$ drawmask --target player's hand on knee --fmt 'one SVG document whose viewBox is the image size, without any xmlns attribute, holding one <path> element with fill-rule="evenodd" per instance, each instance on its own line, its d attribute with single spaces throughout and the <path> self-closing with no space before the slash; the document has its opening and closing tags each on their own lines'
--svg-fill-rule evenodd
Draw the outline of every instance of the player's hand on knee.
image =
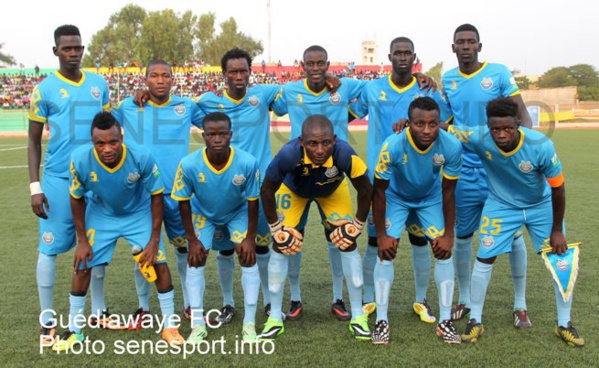
<svg viewBox="0 0 599 368">
<path fill-rule="evenodd" d="M 249 267 L 253 266 L 256 262 L 256 246 L 255 239 L 247 237 L 239 244 L 235 244 L 236 251 L 240 264 L 244 267 Z"/>
<path fill-rule="evenodd" d="M 398 241 L 395 237 L 390 237 L 387 235 L 377 236 L 378 254 L 380 260 L 391 260 L 395 259 L 397 252 L 398 245 Z"/>
<path fill-rule="evenodd" d="M 191 267 L 199 267 L 204 265 L 207 257 L 207 252 L 202 243 L 197 239 L 192 240 L 188 240 L 188 265 Z"/>
<path fill-rule="evenodd" d="M 332 230 L 330 237 L 330 241 L 337 247 L 341 250 L 345 250 L 355 244 L 356 240 L 361 234 L 365 223 L 355 219 L 352 221 L 345 220 L 329 221 L 328 223 Z"/>
<path fill-rule="evenodd" d="M 277 222 L 273 224 L 269 224 L 272 236 L 273 241 L 273 245 L 283 254 L 288 255 L 292 255 L 296 254 L 301 251 L 303 242 L 303 237 L 301 233 L 294 228 L 282 225 L 281 221 L 277 221 Z"/>
<path fill-rule="evenodd" d="M 76 246 L 74 261 L 73 266 L 76 274 L 79 270 L 79 266 L 82 265 L 83 269 L 87 269 L 87 260 L 91 261 L 93 258 L 93 254 L 92 249 L 87 239 L 80 239 L 77 248 Z"/>
<path fill-rule="evenodd" d="M 32 210 L 36 216 L 41 217 L 39 218 L 48 219 L 47 215 L 44 211 L 49 211 L 49 206 L 48 201 L 44 193 L 39 193 L 31 196 L 31 202 Z"/>
<path fill-rule="evenodd" d="M 434 257 L 437 259 L 442 259 L 442 260 L 450 258 L 452 254 L 453 242 L 453 236 L 444 235 L 434 239 L 431 244 L 433 252 Z"/>
</svg>

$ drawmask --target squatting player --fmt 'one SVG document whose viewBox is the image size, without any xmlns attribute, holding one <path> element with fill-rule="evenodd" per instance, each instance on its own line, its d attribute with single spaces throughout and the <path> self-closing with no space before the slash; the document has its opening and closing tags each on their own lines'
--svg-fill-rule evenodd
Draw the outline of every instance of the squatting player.
<svg viewBox="0 0 599 368">
<path fill-rule="evenodd" d="M 57 28 L 54 33 L 55 45 L 52 52 L 58 57 L 60 68 L 43 80 L 33 91 L 29 115 L 28 162 L 30 181 L 32 211 L 39 217 L 39 238 L 37 270 L 37 281 L 41 311 L 51 311 L 53 307 L 53 297 L 56 256 L 66 252 L 75 245 L 75 230 L 68 199 L 69 177 L 69 158 L 76 148 L 90 141 L 90 125 L 94 115 L 104 109 L 109 110 L 109 93 L 104 77 L 79 69 L 84 50 L 78 28 L 72 25 L 64 25 Z M 92 290 L 92 312 L 97 313 L 104 310 L 103 272 L 96 270 Z M 51 314 L 47 312 L 41 314 L 41 338 L 48 346 L 55 338 L 56 332 L 54 326 L 49 325 Z M 50 138 L 46 151 L 43 169 L 43 179 L 40 186 L 41 141 L 45 123 L 50 127 Z"/>
<path fill-rule="evenodd" d="M 361 260 L 355 241 L 360 234 L 366 220 L 372 192 L 372 187 L 368 178 L 366 166 L 347 142 L 335 138 L 333 125 L 325 115 L 312 115 L 303 122 L 301 137 L 292 140 L 282 147 L 269 166 L 261 190 L 264 211 L 270 227 L 273 239 L 273 250 L 269 265 L 269 288 L 271 295 L 272 311 L 261 335 L 261 339 L 273 339 L 284 332 L 284 326 L 280 315 L 281 311 L 284 285 L 289 266 L 289 257 L 300 252 L 303 240 L 300 230 L 304 228 L 310 203 L 314 201 L 318 204 L 321 215 L 329 223 L 345 222 L 341 226 L 334 229 L 327 223 L 327 233 L 331 231 L 330 239 L 340 251 L 342 268 L 347 284 L 352 316 L 349 328 L 358 340 L 370 340 L 370 331 L 361 305 L 363 280 Z M 352 204 L 345 174 L 357 191 L 358 208 L 355 216 L 352 215 Z"/>
<path fill-rule="evenodd" d="M 184 343 L 173 318 L 174 310 L 174 292 L 161 238 L 161 228 L 163 217 L 163 194 L 164 188 L 158 167 L 148 150 L 125 146 L 120 125 L 111 113 L 101 112 L 94 117 L 91 127 L 92 145 L 83 146 L 73 153 L 70 169 L 71 184 L 70 189 L 70 200 L 78 241 L 75 257 L 71 292 L 69 298 L 69 331 L 54 344 L 53 350 L 58 351 L 68 350 L 85 340 L 80 322 L 85 306 L 86 296 L 93 267 L 110 263 L 118 240 L 121 236 L 132 246 L 138 246 L 143 249 L 139 264 L 153 264 L 157 275 L 156 284 L 160 305 L 165 324 L 161 337 L 169 343 L 179 345 Z"/>
<path fill-rule="evenodd" d="M 553 253 L 562 254 L 567 250 L 564 225 L 565 197 L 564 180 L 561 163 L 550 140 L 541 133 L 519 126 L 518 117 L 519 105 L 509 98 L 498 98 L 489 102 L 486 109 L 487 125 L 480 127 L 450 127 L 450 131 L 463 143 L 464 147 L 478 155 L 487 173 L 489 195 L 483 208 L 479 231 L 479 248 L 472 272 L 471 289 L 471 317 L 462 336 L 463 341 L 476 342 L 483 333 L 482 312 L 487 289 L 496 257 L 512 251 L 512 238 L 525 224 L 537 253 L 543 248 L 551 247 Z M 584 346 L 585 342 L 572 325 L 570 317 L 572 297 L 567 301 L 563 300 L 557 283 L 553 281 L 556 295 L 557 313 L 557 325 L 555 333 L 568 344 L 577 347 Z"/>
<path fill-rule="evenodd" d="M 380 152 L 374 178 L 373 212 L 378 237 L 378 252 L 379 258 L 374 270 L 374 279 L 376 294 L 377 322 L 372 338 L 373 344 L 388 344 L 390 337 L 388 316 L 389 298 L 391 286 L 394 280 L 394 271 L 393 262 L 397 253 L 398 241 L 409 214 L 414 212 L 425 231 L 425 236 L 429 239 L 436 260 L 434 274 L 439 297 L 440 318 L 436 333 L 447 343 L 460 343 L 460 337 L 453 326 L 450 313 L 454 286 L 454 268 L 452 260 L 453 234 L 455 218 L 455 200 L 454 193 L 462 162 L 462 148 L 460 142 L 444 131 L 439 129 L 439 105 L 430 97 L 416 98 L 408 108 L 409 125 L 401 134 L 393 135 L 386 139 Z"/>
<path fill-rule="evenodd" d="M 412 74 L 412 67 L 416 58 L 413 42 L 409 38 L 403 37 L 397 37 L 391 41 L 389 59 L 392 65 L 392 74 L 367 83 L 359 98 L 349 106 L 350 114 L 357 118 L 361 118 L 368 115 L 367 158 L 370 178 L 372 182 L 379 154 L 384 141 L 394 133 L 393 128 L 394 124 L 402 119 L 408 119 L 408 107 L 415 98 L 426 96 L 432 97 L 439 104 L 441 121 L 446 122 L 451 118 L 451 112 L 440 92 L 422 91 L 417 84 L 416 78 Z M 414 312 L 425 322 L 432 323 L 436 321 L 426 300 L 426 295 L 430 277 L 431 262 L 427 241 L 414 213 L 408 217 L 407 228 L 412 250 L 415 286 L 415 299 L 413 305 Z M 376 233 L 371 213 L 368 224 L 368 244 L 364 256 L 364 311 L 369 314 L 375 310 L 374 296 L 374 284 L 373 275 L 378 251 Z"/>
<path fill-rule="evenodd" d="M 165 61 L 156 59 L 151 61 L 146 67 L 145 83 L 148 88 L 149 101 L 141 108 L 133 102 L 133 97 L 126 98 L 112 112 L 124 129 L 124 142 L 130 147 L 142 146 L 150 150 L 161 171 L 161 176 L 165 189 L 163 198 L 164 202 L 164 222 L 166 233 L 170 242 L 174 246 L 177 260 L 177 267 L 180 275 L 183 294 L 184 308 L 184 317 L 189 318 L 189 299 L 185 287 L 187 264 L 187 246 L 185 238 L 185 233 L 178 208 L 178 202 L 170 197 L 178 163 L 189 152 L 190 129 L 192 124 L 200 128 L 204 114 L 194 102 L 187 98 L 180 97 L 170 94 L 173 83 L 172 71 L 170 65 Z M 149 313 L 149 285 L 136 265 L 135 270 L 135 283 L 139 300 L 139 308 L 134 315 L 141 317 Z M 139 329 L 142 318 L 135 318 L 133 325 L 129 329 Z"/>
<path fill-rule="evenodd" d="M 225 226 L 228 230 L 242 269 L 242 285 L 244 292 L 244 306 L 245 314 L 242 335 L 244 341 L 256 341 L 255 318 L 260 285 L 260 277 L 255 255 L 258 211 L 259 185 L 260 180 L 257 162 L 252 155 L 242 150 L 230 147 L 231 133 L 231 121 L 226 114 L 219 112 L 208 113 L 203 122 L 203 136 L 206 147 L 196 151 L 183 158 L 179 166 L 173 186 L 172 198 L 179 201 L 179 206 L 188 244 L 188 264 L 186 285 L 192 312 L 192 332 L 186 341 L 196 344 L 205 339 L 207 334 L 203 313 L 203 301 L 205 286 L 204 268 L 208 253 L 213 245 L 215 226 Z"/>
<path fill-rule="evenodd" d="M 478 54 L 482 48 L 478 31 L 475 27 L 469 24 L 464 24 L 455 29 L 452 50 L 456 55 L 459 66 L 445 73 L 442 78 L 443 90 L 452 110 L 454 125 L 472 127 L 486 125 L 485 108 L 488 101 L 501 96 L 511 98 L 518 106 L 518 118 L 523 125 L 531 128 L 531 122 L 518 87 L 510 71 L 504 65 L 478 61 Z M 455 265 L 459 288 L 458 303 L 452 311 L 452 319 L 458 320 L 467 315 L 470 309 L 470 269 L 472 254 L 472 236 L 478 227 L 482 209 L 488 193 L 486 175 L 480 159 L 467 147 L 464 151 L 464 161 L 460 178 L 456 190 L 456 214 L 457 218 L 455 256 Z M 524 328 L 531 326 L 526 310 L 525 296 L 527 259 L 524 241 L 520 233 L 517 233 L 509 256 L 515 295 L 513 318 L 515 327 Z"/>
</svg>

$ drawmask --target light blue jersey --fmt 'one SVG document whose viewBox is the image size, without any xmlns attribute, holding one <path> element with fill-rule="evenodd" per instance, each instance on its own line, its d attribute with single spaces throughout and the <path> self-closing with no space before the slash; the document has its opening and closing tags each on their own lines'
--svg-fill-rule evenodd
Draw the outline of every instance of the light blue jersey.
<svg viewBox="0 0 599 368">
<path fill-rule="evenodd" d="M 406 128 L 401 134 L 393 135 L 386 139 L 381 150 L 375 172 L 375 177 L 384 180 L 390 181 L 387 191 L 396 196 L 402 201 L 408 203 L 441 203 L 442 195 L 440 175 L 452 180 L 457 180 L 460 173 L 462 161 L 462 148 L 460 142 L 445 131 L 440 130 L 437 139 L 424 151 L 418 149 L 412 138 L 410 128 Z"/>
<path fill-rule="evenodd" d="M 222 169 L 217 170 L 209 163 L 206 152 L 206 148 L 196 151 L 183 158 L 179 166 L 173 187 L 172 198 L 179 201 L 191 200 L 194 212 L 199 213 L 216 224 L 225 224 L 234 218 L 235 213 L 241 208 L 247 207 L 247 201 L 257 200 L 259 196 L 259 172 L 255 158 L 250 154 L 242 150 L 232 148 L 229 160 Z"/>
<path fill-rule="evenodd" d="M 562 166 L 551 141 L 542 133 L 521 127 L 519 130 L 521 135 L 518 146 L 511 152 L 505 152 L 498 148 L 494 142 L 487 126 L 472 128 L 452 126 L 448 131 L 461 141 L 463 145 L 479 156 L 486 171 L 489 191 L 489 199 L 513 208 L 527 208 L 551 200 L 551 193 L 550 184 L 557 187 L 563 183 Z"/>
<path fill-rule="evenodd" d="M 233 133 L 230 143 L 232 147 L 243 150 L 253 155 L 257 160 L 261 173 L 265 172 L 272 158 L 270 142 L 270 120 L 269 109 L 281 88 L 279 85 L 257 85 L 247 89 L 246 95 L 241 100 L 236 100 L 229 96 L 226 90 L 220 97 L 211 92 L 206 93 L 201 96 L 197 104 L 206 114 L 219 111 L 227 114 L 231 120 L 231 129 Z"/>
<path fill-rule="evenodd" d="M 427 96 L 432 97 L 438 104 L 440 108 L 440 122 L 447 122 L 451 116 L 451 110 L 441 93 L 437 91 L 433 93 L 420 90 L 416 78 L 412 77 L 412 82 L 404 88 L 399 88 L 394 84 L 390 75 L 367 83 L 359 98 L 350 105 L 350 113 L 358 119 L 368 115 L 367 156 L 367 163 L 370 171 L 371 181 L 383 142 L 393 133 L 393 124 L 403 118 L 408 119 L 408 108 L 411 102 L 417 98 Z"/>
<path fill-rule="evenodd" d="M 69 161 L 72 153 L 77 147 L 89 143 L 91 138 L 90 127 L 94 116 L 101 111 L 110 109 L 108 88 L 104 78 L 96 74 L 81 70 L 82 76 L 80 82 L 74 82 L 64 77 L 57 71 L 51 74 L 36 86 L 32 94 L 29 115 L 29 119 L 36 122 L 47 124 L 50 128 L 50 137 L 46 151 L 44 161 L 43 173 L 64 178 L 69 178 Z"/>
<path fill-rule="evenodd" d="M 348 142 L 348 105 L 350 101 L 359 96 L 366 83 L 367 82 L 348 78 L 341 78 L 341 84 L 336 93 L 332 95 L 327 89 L 317 93 L 313 91 L 309 88 L 307 79 L 300 81 L 287 83 L 281 90 L 279 95 L 273 105 L 274 111 L 279 115 L 289 114 L 291 125 L 291 132 L 290 141 L 302 135 L 301 134 L 302 126 L 307 117 L 316 114 L 324 115 L 332 122 L 337 138 Z"/>
<path fill-rule="evenodd" d="M 512 74 L 505 65 L 484 62 L 480 69 L 469 75 L 464 74 L 457 68 L 450 70 L 443 75 L 442 80 L 443 90 L 454 116 L 453 125 L 473 127 L 485 125 L 487 120 L 486 115 L 486 106 L 489 101 L 499 97 L 508 97 L 518 95 L 520 91 Z M 480 160 L 468 147 L 464 149 L 464 167 L 482 167 Z"/>
<path fill-rule="evenodd" d="M 194 102 L 187 98 L 172 96 L 165 103 L 158 105 L 150 101 L 143 107 L 133 104 L 133 97 L 129 97 L 120 103 L 112 112 L 115 117 L 124 128 L 124 142 L 130 148 L 142 146 L 150 150 L 160 169 L 166 195 L 171 193 L 172 187 L 178 164 L 182 158 L 188 154 L 191 124 L 201 128 L 201 123 L 205 115 Z"/>
<path fill-rule="evenodd" d="M 102 213 L 108 216 L 120 216 L 132 214 L 137 212 L 146 213 L 150 208 L 150 195 L 163 193 L 164 188 L 158 167 L 149 151 L 140 147 L 130 148 L 123 144 L 122 158 L 114 168 L 110 168 L 101 162 L 99 156 L 91 144 L 80 148 L 74 152 L 70 165 L 71 182 L 70 195 L 75 198 L 80 198 L 88 191 L 92 192 L 88 202 L 88 211 Z"/>
</svg>

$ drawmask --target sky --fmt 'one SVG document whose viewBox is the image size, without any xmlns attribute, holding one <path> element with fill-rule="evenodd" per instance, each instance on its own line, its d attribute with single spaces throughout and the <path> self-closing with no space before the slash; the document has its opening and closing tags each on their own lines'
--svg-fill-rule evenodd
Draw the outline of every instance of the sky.
<svg viewBox="0 0 599 368">
<path fill-rule="evenodd" d="M 498 62 L 527 75 L 540 75 L 554 66 L 569 66 L 581 63 L 590 64 L 599 69 L 599 23 L 587 0 L 512 0 L 475 2 L 485 7 L 473 7 L 473 0 L 459 0 L 428 3 L 381 0 L 350 1 L 332 0 L 270 0 L 271 41 L 268 40 L 268 0 L 168 0 L 129 0 L 78 1 L 53 0 L 35 3 L 15 1 L 3 2 L 2 7 L 3 19 L 0 23 L 0 43 L 4 43 L 3 52 L 11 55 L 26 67 L 38 65 L 43 68 L 57 67 L 58 61 L 52 53 L 54 29 L 63 24 L 74 24 L 80 28 L 84 45 L 89 44 L 92 36 L 106 25 L 111 14 L 116 13 L 127 3 L 138 4 L 150 12 L 170 8 L 181 14 L 190 9 L 197 15 L 214 11 L 218 24 L 232 16 L 236 19 L 239 30 L 263 42 L 265 53 L 256 57 L 255 64 L 270 57 L 273 63 L 281 60 L 284 65 L 291 65 L 295 59 L 300 59 L 304 49 L 316 43 L 326 48 L 331 62 L 361 62 L 361 41 L 374 40 L 378 46 L 378 63 L 389 64 L 387 55 L 390 41 L 397 36 L 406 36 L 413 40 L 417 55 L 423 64 L 424 71 L 442 60 L 445 72 L 457 65 L 451 46 L 454 29 L 462 23 L 471 23 L 478 28 L 483 46 L 478 58 L 482 61 Z"/>
</svg>

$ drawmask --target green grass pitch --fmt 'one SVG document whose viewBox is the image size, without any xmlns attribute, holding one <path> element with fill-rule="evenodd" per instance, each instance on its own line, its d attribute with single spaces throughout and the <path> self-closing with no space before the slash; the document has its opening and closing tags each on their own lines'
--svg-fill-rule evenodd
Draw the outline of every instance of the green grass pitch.
<svg viewBox="0 0 599 368">
<path fill-rule="evenodd" d="M 599 255 L 592 233 L 596 229 L 599 204 L 596 193 L 599 168 L 596 161 L 599 156 L 599 130 L 559 130 L 551 133 L 564 166 L 567 196 L 567 238 L 570 242 L 582 241 L 580 272 L 574 294 L 573 321 L 588 345 L 581 349 L 570 348 L 553 334 L 556 318 L 554 293 L 548 272 L 527 238 L 528 264 L 527 303 L 533 327 L 527 330 L 516 330 L 512 324 L 513 291 L 507 257 L 500 257 L 495 266 L 484 309 L 485 333 L 477 344 L 446 345 L 435 334 L 435 325 L 421 323 L 411 310 L 414 293 L 410 248 L 405 239 L 401 240 L 390 304 L 391 343 L 384 347 L 356 341 L 350 335 L 347 322 L 335 321 L 330 312 L 331 280 L 326 247 L 316 209 L 313 208 L 307 229 L 301 277 L 305 315 L 298 321 L 285 323 L 286 332 L 276 341 L 273 353 L 235 354 L 236 342 L 240 340 L 243 308 L 240 272 L 236 267 L 235 295 L 237 312 L 232 323 L 209 333 L 209 341 L 225 341 L 224 346 L 215 343 L 216 351 L 208 354 L 195 353 L 185 359 L 182 354 L 117 354 L 114 344 L 118 341 L 157 342 L 161 337 L 152 330 L 130 331 L 83 330 L 91 341 L 101 341 L 105 348 L 104 354 L 57 355 L 47 348 L 40 353 L 38 338 L 38 317 L 39 309 L 35 273 L 37 254 L 37 220 L 31 211 L 26 164 L 26 139 L 0 139 L 0 244 L 2 272 L 0 348 L 3 366 L 154 366 L 158 365 L 195 366 L 308 366 L 452 366 L 459 367 L 482 366 L 528 367 L 597 366 L 599 361 L 598 283 Z M 120 241 L 112 263 L 107 269 L 106 299 L 112 313 L 129 314 L 138 307 L 134 288 L 130 247 Z M 58 257 L 54 304 L 58 312 L 67 314 L 73 256 L 72 251 Z M 213 253 L 207 262 L 205 308 L 220 308 L 222 301 Z M 183 305 L 172 247 L 166 246 L 176 291 L 176 306 L 178 313 Z M 365 155 L 366 133 L 352 133 L 351 142 L 361 156 Z M 436 316 L 438 312 L 437 291 L 431 276 L 428 298 Z M 273 134 L 273 148 L 275 152 L 288 137 L 284 134 Z M 265 321 L 260 298 L 257 319 L 258 333 Z M 154 290 L 150 299 L 153 312 L 160 313 Z M 202 140 L 194 136 L 191 149 L 198 149 Z M 180 331 L 186 337 L 191 329 L 185 322 Z M 359 239 L 360 251 L 364 251 L 365 239 L 364 235 Z M 461 333 L 465 327 L 465 321 L 459 321 L 456 326 Z M 288 308 L 289 299 L 287 290 L 283 309 Z M 371 329 L 375 323 L 371 316 Z"/>
</svg>

